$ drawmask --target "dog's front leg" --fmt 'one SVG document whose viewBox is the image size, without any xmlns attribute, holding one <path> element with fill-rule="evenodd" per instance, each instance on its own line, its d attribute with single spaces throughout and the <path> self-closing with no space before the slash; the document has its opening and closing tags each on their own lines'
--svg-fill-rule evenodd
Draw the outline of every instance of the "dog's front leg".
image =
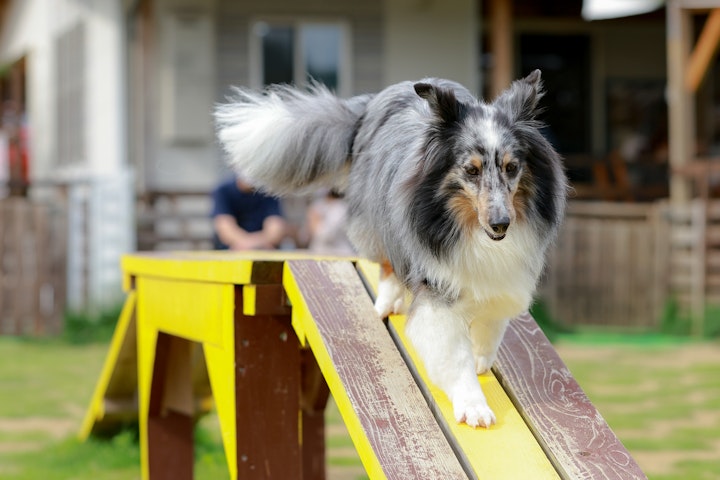
<svg viewBox="0 0 720 480">
<path fill-rule="evenodd" d="M 469 335 L 469 323 L 458 310 L 429 294 L 420 293 L 414 298 L 406 328 L 406 334 L 424 363 L 431 381 L 438 385 L 448 396 L 452 403 L 456 421 L 466 423 L 472 427 L 489 427 L 496 422 L 495 415 L 489 407 L 475 373 L 475 362 Z"/>
<path fill-rule="evenodd" d="M 495 320 L 485 319 L 474 319 L 470 326 L 470 336 L 474 355 L 476 371 L 477 374 L 483 374 L 490 370 L 496 359 L 498 350 L 503 338 L 506 329 L 509 323 L 508 319 Z"/>
<path fill-rule="evenodd" d="M 402 314 L 405 310 L 404 297 L 405 299 L 405 288 L 395 274 L 388 261 L 381 262 L 381 271 L 377 297 L 375 303 L 375 309 L 380 318 L 384 318 L 391 314 Z"/>
</svg>

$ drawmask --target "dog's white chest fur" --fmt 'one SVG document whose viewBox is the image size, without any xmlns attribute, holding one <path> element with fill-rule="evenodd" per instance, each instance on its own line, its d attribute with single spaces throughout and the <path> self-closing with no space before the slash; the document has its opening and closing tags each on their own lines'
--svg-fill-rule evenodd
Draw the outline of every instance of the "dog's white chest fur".
<svg viewBox="0 0 720 480">
<path fill-rule="evenodd" d="M 505 239 L 498 241 L 491 240 L 485 233 L 479 230 L 460 244 L 449 262 L 438 263 L 435 270 L 436 280 L 451 286 L 461 304 L 473 310 L 472 316 L 490 320 L 495 319 L 500 320 L 516 316 L 529 308 L 536 285 L 544 264 L 544 247 L 528 225 L 519 223 L 512 226 Z"/>
</svg>

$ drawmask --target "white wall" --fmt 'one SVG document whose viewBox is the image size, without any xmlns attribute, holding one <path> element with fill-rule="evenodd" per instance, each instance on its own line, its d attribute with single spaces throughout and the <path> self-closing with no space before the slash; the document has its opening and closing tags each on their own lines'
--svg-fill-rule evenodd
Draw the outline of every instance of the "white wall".
<svg viewBox="0 0 720 480">
<path fill-rule="evenodd" d="M 25 55 L 27 62 L 27 111 L 30 128 L 31 164 L 31 177 L 37 179 L 106 176 L 126 169 L 125 124 L 124 16 L 121 3 L 116 0 L 15 0 L 10 4 L 0 37 L 0 64 L 12 63 Z M 84 22 L 86 29 L 86 111 L 85 160 L 69 169 L 58 169 L 55 163 L 56 139 L 56 72 L 55 43 L 58 36 L 79 22 Z"/>
<path fill-rule="evenodd" d="M 390 84 L 405 80 L 414 80 L 429 76 L 448 78 L 461 83 L 477 94 L 479 87 L 479 28 L 477 2 L 473 0 L 385 0 L 384 5 L 384 84 Z"/>
</svg>

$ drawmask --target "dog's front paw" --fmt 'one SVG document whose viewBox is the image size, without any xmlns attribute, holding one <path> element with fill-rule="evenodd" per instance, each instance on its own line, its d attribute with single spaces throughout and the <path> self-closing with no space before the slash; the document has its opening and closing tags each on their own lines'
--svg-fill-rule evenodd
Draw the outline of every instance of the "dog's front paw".
<svg viewBox="0 0 720 480">
<path fill-rule="evenodd" d="M 378 294 L 374 306 L 376 311 L 381 318 L 385 318 L 391 314 L 401 314 L 405 313 L 404 291 L 404 287 L 396 281 L 381 281 L 378 290 Z"/>
<path fill-rule="evenodd" d="M 474 428 L 479 427 L 483 427 L 488 428 L 497 422 L 494 412 L 489 407 L 484 398 L 470 395 L 458 395 L 453 401 L 454 416 L 458 423 L 465 423 L 469 426 Z"/>
</svg>

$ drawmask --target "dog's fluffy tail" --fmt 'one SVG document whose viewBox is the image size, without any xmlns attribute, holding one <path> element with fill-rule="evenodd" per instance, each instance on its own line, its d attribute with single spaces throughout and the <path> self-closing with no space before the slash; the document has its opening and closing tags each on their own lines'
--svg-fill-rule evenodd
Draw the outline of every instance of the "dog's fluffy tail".
<svg viewBox="0 0 720 480">
<path fill-rule="evenodd" d="M 322 85 L 316 84 L 306 91 L 288 86 L 272 86 L 262 93 L 238 87 L 229 103 L 218 106 L 214 113 L 220 141 L 229 158 L 229 162 L 236 171 L 256 186 L 277 195 L 299 192 L 322 186 L 337 186 L 344 181 L 350 156 L 350 151 L 358 122 L 364 111 L 369 96 L 354 97 L 348 100 L 339 99 Z"/>
</svg>

